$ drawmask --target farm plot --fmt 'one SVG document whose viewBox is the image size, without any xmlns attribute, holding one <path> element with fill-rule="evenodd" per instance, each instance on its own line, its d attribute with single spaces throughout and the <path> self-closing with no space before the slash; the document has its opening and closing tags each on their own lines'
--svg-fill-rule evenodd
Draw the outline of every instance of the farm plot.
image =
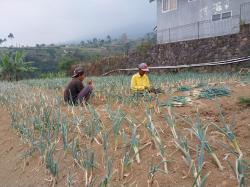
<svg viewBox="0 0 250 187">
<path fill-rule="evenodd" d="M 31 80 L 14 83 L 1 82 L 0 102 L 7 108 L 11 119 L 10 127 L 17 131 L 22 141 L 29 146 L 19 154 L 24 163 L 23 172 L 27 172 L 38 167 L 44 175 L 41 176 L 43 183 L 36 184 L 42 186 L 46 180 L 46 185 L 63 186 L 243 186 L 249 184 L 250 160 L 250 147 L 248 142 L 250 138 L 250 108 L 242 103 L 242 98 L 250 97 L 250 82 L 248 76 L 242 77 L 237 75 L 217 74 L 180 73 L 157 76 L 150 76 L 151 82 L 164 90 L 164 94 L 156 95 L 146 94 L 142 97 L 133 96 L 129 89 L 129 77 L 121 76 L 93 78 L 95 93 L 89 105 L 77 106 L 69 106 L 62 102 L 62 90 L 69 79 L 41 80 Z M 27 185 L 31 184 L 27 180 Z"/>
</svg>

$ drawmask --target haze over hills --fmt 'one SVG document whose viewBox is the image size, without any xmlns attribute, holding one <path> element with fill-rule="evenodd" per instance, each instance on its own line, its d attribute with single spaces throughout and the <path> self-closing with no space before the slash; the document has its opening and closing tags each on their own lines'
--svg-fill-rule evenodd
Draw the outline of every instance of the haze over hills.
<svg viewBox="0 0 250 187">
<path fill-rule="evenodd" d="M 134 38 L 145 34 L 152 31 L 156 23 L 156 10 L 155 3 L 150 3 L 145 0 L 104 0 L 93 0 L 89 1 L 85 0 L 75 0 L 71 1 L 65 0 L 35 0 L 1 0 L 0 3 L 1 10 L 0 15 L 1 28 L 0 33 L 0 38 L 7 38 L 9 33 L 14 33 L 14 39 L 6 42 L 0 46 L 16 45 L 16 44 L 33 46 L 37 44 L 43 44 L 60 43 L 70 41 L 78 41 L 87 40 L 95 37 L 102 38 L 110 35 L 113 37 L 118 37 L 123 33 L 127 33 L 128 37 Z"/>
<path fill-rule="evenodd" d="M 155 26 L 155 23 L 151 23 L 145 22 L 144 23 L 140 23 L 127 25 L 120 28 L 112 29 L 114 30 L 100 32 L 100 33 L 95 35 L 91 35 L 87 37 L 85 36 L 79 37 L 73 40 L 65 42 L 66 43 L 78 43 L 83 40 L 87 40 L 95 38 L 101 38 L 105 39 L 109 34 L 112 38 L 117 38 L 121 37 L 122 34 L 126 33 L 129 39 L 136 39 L 144 37 L 147 33 L 155 32 L 153 30 Z"/>
</svg>

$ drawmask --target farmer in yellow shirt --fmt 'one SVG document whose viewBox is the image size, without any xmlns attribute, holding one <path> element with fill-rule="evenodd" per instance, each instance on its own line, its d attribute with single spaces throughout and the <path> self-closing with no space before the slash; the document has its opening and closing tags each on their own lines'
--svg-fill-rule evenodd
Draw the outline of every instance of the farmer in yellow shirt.
<svg viewBox="0 0 250 187">
<path fill-rule="evenodd" d="M 146 72 L 150 71 L 149 70 L 147 64 L 143 63 L 142 63 L 138 65 L 139 72 L 133 75 L 131 81 L 131 90 L 135 92 L 139 92 L 150 91 L 150 84 L 147 74 L 146 76 Z"/>
</svg>

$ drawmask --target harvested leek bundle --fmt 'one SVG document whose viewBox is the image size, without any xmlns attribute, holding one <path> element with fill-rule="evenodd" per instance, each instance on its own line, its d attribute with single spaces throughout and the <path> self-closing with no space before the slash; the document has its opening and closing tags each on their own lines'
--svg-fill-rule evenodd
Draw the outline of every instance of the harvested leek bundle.
<svg viewBox="0 0 250 187">
<path fill-rule="evenodd" d="M 160 103 L 159 106 L 182 106 L 186 104 L 191 103 L 191 99 L 189 97 L 183 96 L 173 96 L 175 97 L 171 97 L 168 101 L 164 103 Z"/>
<path fill-rule="evenodd" d="M 201 98 L 212 99 L 216 97 L 226 96 L 230 95 L 230 90 L 227 88 L 222 88 L 224 87 L 219 88 L 219 87 L 217 88 L 213 87 L 215 88 L 208 87 L 210 88 L 205 88 L 201 90 L 199 97 Z"/>
<path fill-rule="evenodd" d="M 177 90 L 180 91 L 184 92 L 185 91 L 190 91 L 192 88 L 190 86 L 186 86 L 185 85 L 177 87 Z"/>
<path fill-rule="evenodd" d="M 177 87 L 177 90 L 183 92 L 189 91 L 193 89 L 189 86 L 186 86 L 185 85 Z"/>
<path fill-rule="evenodd" d="M 195 88 L 199 88 L 204 87 L 208 85 L 208 83 L 202 82 L 198 83 L 195 87 Z"/>
<path fill-rule="evenodd" d="M 250 106 L 250 97 L 240 97 L 239 99 L 239 103 L 247 106 Z"/>
</svg>

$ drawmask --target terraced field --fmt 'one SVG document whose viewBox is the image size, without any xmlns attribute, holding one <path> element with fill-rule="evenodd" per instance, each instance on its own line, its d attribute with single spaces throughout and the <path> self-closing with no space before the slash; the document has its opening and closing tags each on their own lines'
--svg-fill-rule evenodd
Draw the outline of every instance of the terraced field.
<svg viewBox="0 0 250 187">
<path fill-rule="evenodd" d="M 221 74 L 179 73 L 178 74 L 150 75 L 151 84 L 165 92 L 158 95 L 146 93 L 141 97 L 132 94 L 129 89 L 130 77 L 125 76 L 91 77 L 94 83 L 95 92 L 88 105 L 76 106 L 70 106 L 64 103 L 62 99 L 63 90 L 69 79 L 59 79 L 27 80 L 16 83 L 0 82 L 0 100 L 1 104 L 0 131 L 0 186 L 161 186 L 246 186 L 250 184 L 249 178 L 250 166 L 250 117 L 250 108 L 247 100 L 250 96 L 250 75 Z"/>
</svg>

